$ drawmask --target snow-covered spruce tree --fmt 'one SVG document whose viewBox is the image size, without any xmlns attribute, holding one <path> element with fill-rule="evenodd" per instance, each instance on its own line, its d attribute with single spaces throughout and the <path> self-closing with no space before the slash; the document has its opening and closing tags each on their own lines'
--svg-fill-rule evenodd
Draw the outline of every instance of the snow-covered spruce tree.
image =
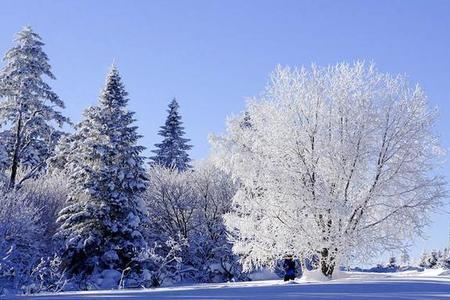
<svg viewBox="0 0 450 300">
<path fill-rule="evenodd" d="M 76 280 L 75 276 L 81 276 L 89 284 L 84 288 L 109 287 L 117 287 L 121 272 L 128 268 L 132 272 L 139 272 L 139 266 L 135 264 L 138 254 L 146 246 L 141 231 L 143 213 L 140 196 L 146 187 L 146 175 L 143 167 L 144 159 L 140 154 L 145 148 L 137 144 L 139 137 L 132 113 L 127 110 L 128 97 L 117 70 L 114 66 L 109 73 L 98 105 L 87 109 L 84 114 L 84 120 L 76 126 L 76 132 L 66 140 L 64 146 L 54 160 L 62 159 L 64 168 L 69 176 L 69 189 L 68 206 L 60 211 L 58 220 L 60 226 L 56 236 L 65 241 L 61 256 L 62 260 L 61 267 L 65 270 L 68 277 Z"/>
<path fill-rule="evenodd" d="M 181 172 L 191 168 L 190 163 L 191 160 L 187 152 L 193 147 L 187 143 L 191 140 L 183 137 L 185 133 L 182 125 L 181 116 L 178 111 L 179 105 L 175 98 L 169 103 L 168 116 L 165 125 L 161 126 L 159 133 L 163 138 L 162 142 L 154 145 L 158 149 L 151 151 L 157 155 L 151 157 L 154 164 L 160 165 L 169 168 L 174 167 Z"/>
<path fill-rule="evenodd" d="M 233 200 L 233 212 L 226 216 L 226 224 L 235 237 L 233 250 L 242 256 L 246 269 L 272 263 L 285 252 L 307 257 L 316 254 L 320 256 L 320 268 L 324 274 L 330 276 L 338 265 L 354 256 L 365 263 L 382 251 L 406 247 L 404 241 L 419 235 L 428 221 L 429 212 L 441 205 L 445 195 L 443 178 L 432 176 L 441 153 L 439 143 L 432 129 L 436 113 L 428 107 L 425 93 L 417 86 L 411 87 L 404 77 L 380 73 L 372 65 L 344 63 L 324 68 L 312 66 L 312 70 L 277 67 L 263 96 L 248 103 L 246 110 L 250 126 L 242 126 L 244 115 L 229 120 L 227 135 L 212 138 L 217 164 L 239 181 L 240 186 Z"/>
<path fill-rule="evenodd" d="M 6 65 L 0 72 L 0 134 L 3 146 L 0 150 L 0 168 L 6 169 L 9 180 L 9 187 L 11 188 L 36 175 L 46 165 L 46 160 L 51 154 L 57 141 L 62 134 L 59 128 L 70 121 L 56 109 L 64 108 L 64 104 L 44 80 L 44 76 L 55 79 L 50 67 L 47 56 L 42 48 L 44 44 L 38 34 L 34 33 L 30 27 L 26 27 L 19 32 L 15 41 L 16 45 L 7 52 L 4 59 Z M 18 169 L 23 169 L 23 175 L 18 179 Z"/>
</svg>

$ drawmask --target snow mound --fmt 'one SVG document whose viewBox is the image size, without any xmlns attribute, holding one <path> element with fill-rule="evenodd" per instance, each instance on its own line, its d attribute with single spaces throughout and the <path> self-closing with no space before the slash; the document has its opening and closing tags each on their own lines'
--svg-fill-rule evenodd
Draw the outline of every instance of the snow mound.
<svg viewBox="0 0 450 300">
<path fill-rule="evenodd" d="M 300 282 L 325 282 L 330 280 L 330 278 L 324 275 L 321 271 L 322 270 L 313 270 L 311 271 L 305 271 L 302 277 L 299 281 Z"/>
<path fill-rule="evenodd" d="M 425 269 L 423 272 L 419 273 L 422 276 L 427 277 L 444 276 L 450 276 L 450 270 L 446 270 L 441 268 L 436 268 L 438 269 Z"/>
<path fill-rule="evenodd" d="M 277 280 L 281 278 L 272 271 L 268 269 L 263 268 L 253 272 L 247 276 L 253 281 L 270 280 Z"/>
<path fill-rule="evenodd" d="M 118 284 L 121 277 L 121 273 L 116 270 L 115 270 L 110 269 L 102 271 L 102 272 L 99 277 L 96 278 L 95 282 L 99 289 L 103 290 L 107 290 L 114 289 L 118 288 Z"/>
<path fill-rule="evenodd" d="M 338 279 L 347 279 L 351 278 L 351 273 L 342 271 L 338 269 L 334 271 L 331 279 L 335 280 Z"/>
</svg>

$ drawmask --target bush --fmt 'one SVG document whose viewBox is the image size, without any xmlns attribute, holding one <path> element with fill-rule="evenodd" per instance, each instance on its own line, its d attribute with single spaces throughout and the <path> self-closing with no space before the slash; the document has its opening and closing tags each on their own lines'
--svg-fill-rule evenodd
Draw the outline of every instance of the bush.
<svg viewBox="0 0 450 300">
<path fill-rule="evenodd" d="M 33 267 L 39 258 L 40 252 L 40 240 L 45 230 L 43 223 L 41 221 L 42 213 L 24 191 L 8 191 L 4 187 L 0 189 L 0 286 L 3 287 L 0 293 L 6 293 L 6 290 L 16 290 L 29 283 L 29 276 Z"/>
</svg>

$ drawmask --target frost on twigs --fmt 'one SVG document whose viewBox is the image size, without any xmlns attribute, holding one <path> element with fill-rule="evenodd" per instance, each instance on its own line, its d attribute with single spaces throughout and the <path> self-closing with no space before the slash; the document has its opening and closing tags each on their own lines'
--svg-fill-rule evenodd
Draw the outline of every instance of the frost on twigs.
<svg viewBox="0 0 450 300">
<path fill-rule="evenodd" d="M 425 94 L 419 86 L 411 86 L 404 77 L 380 73 L 373 66 L 359 62 L 352 64 L 343 63 L 324 68 L 313 66 L 310 70 L 278 66 L 272 74 L 268 85 L 262 96 L 249 102 L 243 115 L 230 118 L 226 135 L 212 137 L 216 165 L 229 172 L 240 187 L 233 199 L 232 211 L 225 218 L 228 229 L 232 234 L 235 253 L 241 255 L 244 267 L 248 269 L 269 264 L 285 253 L 293 253 L 301 257 L 318 255 L 321 272 L 329 277 L 339 264 L 351 259 L 366 262 L 382 251 L 402 247 L 403 243 L 421 233 L 428 220 L 429 213 L 440 206 L 445 195 L 443 178 L 434 175 L 440 147 L 437 137 L 432 129 L 437 111 L 429 108 Z"/>
<path fill-rule="evenodd" d="M 158 165 L 152 166 L 149 171 L 149 186 L 147 190 L 145 199 L 147 206 L 150 223 L 148 224 L 147 239 L 151 245 L 155 242 L 162 246 L 163 253 L 167 253 L 171 247 L 164 246 L 166 242 L 171 239 L 179 242 L 186 241 L 186 245 L 182 249 L 179 255 L 182 259 L 178 272 L 171 274 L 172 280 L 180 281 L 219 282 L 235 280 L 241 276 L 241 268 L 237 261 L 238 257 L 231 252 L 231 244 L 227 238 L 228 234 L 223 221 L 223 215 L 229 211 L 232 197 L 235 191 L 235 186 L 230 179 L 229 175 L 213 166 L 209 161 L 203 161 L 195 165 L 192 171 L 179 171 L 174 167 L 169 169 Z"/>
</svg>

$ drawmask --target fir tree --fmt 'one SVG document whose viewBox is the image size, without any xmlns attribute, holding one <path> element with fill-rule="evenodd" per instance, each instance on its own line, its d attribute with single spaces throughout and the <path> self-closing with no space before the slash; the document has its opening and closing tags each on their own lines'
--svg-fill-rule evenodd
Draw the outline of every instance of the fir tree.
<svg viewBox="0 0 450 300">
<path fill-rule="evenodd" d="M 14 187 L 17 181 L 20 183 L 36 175 L 45 165 L 46 160 L 51 154 L 57 141 L 62 133 L 55 127 L 55 123 L 59 128 L 70 121 L 56 109 L 64 108 L 64 104 L 43 79 L 44 75 L 51 79 L 55 79 L 48 61 L 48 57 L 42 48 L 44 44 L 38 34 L 34 33 L 30 27 L 26 27 L 17 34 L 15 41 L 16 45 L 7 52 L 4 58 L 6 65 L 0 72 L 0 137 L 4 145 L 3 156 L 0 160 L 3 170 L 8 170 L 9 180 L 9 187 Z M 17 178 L 19 169 L 26 170 L 20 180 Z"/>
<path fill-rule="evenodd" d="M 169 105 L 168 113 L 169 113 L 164 126 L 161 126 L 159 133 L 163 138 L 162 142 L 154 145 L 158 149 L 151 151 L 157 155 L 151 158 L 154 163 L 160 165 L 170 168 L 173 167 L 180 171 L 184 171 L 191 168 L 190 162 L 191 160 L 187 152 L 193 147 L 187 143 L 191 140 L 182 137 L 185 133 L 182 124 L 181 117 L 178 111 L 179 106 L 175 98 L 174 98 Z"/>
<path fill-rule="evenodd" d="M 145 148 L 137 145 L 139 137 L 132 113 L 127 110 L 128 98 L 117 69 L 113 67 L 107 77 L 105 86 L 101 94 L 99 104 L 86 110 L 84 114 L 84 120 L 76 126 L 76 132 L 65 140 L 60 152 L 54 160 L 61 159 L 62 164 L 55 164 L 67 170 L 69 177 L 69 187 L 68 206 L 61 211 L 58 221 L 61 225 L 57 234 L 64 242 L 61 267 L 66 270 L 68 277 L 78 274 L 87 276 L 111 269 L 120 272 L 129 267 L 133 267 L 138 255 L 145 245 L 141 230 L 143 214 L 140 195 L 146 188 L 146 179 L 143 165 L 144 159 L 140 154 Z"/>
</svg>

